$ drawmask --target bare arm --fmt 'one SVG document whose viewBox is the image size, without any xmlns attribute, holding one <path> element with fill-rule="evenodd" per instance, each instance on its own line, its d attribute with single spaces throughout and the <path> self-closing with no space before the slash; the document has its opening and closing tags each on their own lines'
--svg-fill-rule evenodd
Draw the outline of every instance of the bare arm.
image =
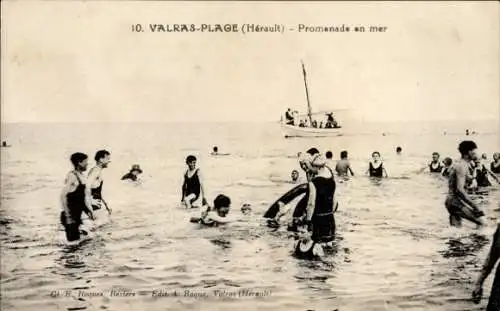
<svg viewBox="0 0 500 311">
<path fill-rule="evenodd" d="M 499 179 L 493 172 L 488 169 L 489 168 L 484 167 L 486 171 L 496 182 L 500 184 L 500 180 Z"/>
<path fill-rule="evenodd" d="M 182 195 L 181 202 L 184 201 L 185 196 L 186 192 L 186 180 L 185 175 L 186 177 L 187 172 L 186 172 L 183 178 L 182 191 Z"/>
<path fill-rule="evenodd" d="M 352 170 L 350 164 L 348 167 L 348 171 L 350 172 L 353 177 L 354 175 L 354 174 Z"/>
<path fill-rule="evenodd" d="M 310 181 L 308 186 L 309 188 L 309 194 L 307 207 L 306 212 L 306 219 L 307 221 L 311 221 L 314 211 L 315 207 L 316 195 L 316 189 L 313 183 L 311 182 Z"/>
<path fill-rule="evenodd" d="M 202 199 L 202 204 L 206 204 L 206 199 L 205 195 L 206 193 L 204 183 L 204 177 L 203 179 L 199 169 L 198 170 L 198 176 L 200 183 L 200 192 Z"/>
<path fill-rule="evenodd" d="M 228 223 L 232 221 L 232 219 L 228 217 L 220 217 L 216 212 L 212 211 L 213 212 L 208 212 L 207 216 L 207 219 L 212 220 L 218 223 L 222 223 L 223 224 Z"/>
<path fill-rule="evenodd" d="M 473 296 L 480 298 L 483 284 L 486 279 L 491 272 L 494 267 L 496 262 L 499 260 L 500 256 L 500 224 L 499 224 L 493 238 L 493 242 L 490 251 L 484 264 L 480 274 L 476 282 L 475 288 L 473 292 Z"/>
</svg>

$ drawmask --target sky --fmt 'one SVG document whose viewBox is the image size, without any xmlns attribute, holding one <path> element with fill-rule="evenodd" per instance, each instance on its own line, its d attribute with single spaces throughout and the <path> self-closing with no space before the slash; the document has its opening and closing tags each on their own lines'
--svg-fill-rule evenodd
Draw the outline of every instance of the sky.
<svg viewBox="0 0 500 311">
<path fill-rule="evenodd" d="M 458 120 L 500 119 L 499 38 L 499 3 L 450 2 L 408 3 L 376 2 L 253 2 L 108 2 L 2 1 L 2 89 L 1 122 L 187 122 L 210 121 L 277 121 L 287 107 L 305 111 L 306 101 L 300 60 L 306 65 L 312 110 L 345 109 L 346 118 L 370 121 Z M 381 33 L 301 33 L 290 31 L 283 33 L 133 33 L 130 25 L 139 23 L 144 25 L 160 23 L 262 24 L 267 25 L 281 24 L 288 28 L 300 24 L 342 26 L 386 26 L 388 31 Z"/>
</svg>

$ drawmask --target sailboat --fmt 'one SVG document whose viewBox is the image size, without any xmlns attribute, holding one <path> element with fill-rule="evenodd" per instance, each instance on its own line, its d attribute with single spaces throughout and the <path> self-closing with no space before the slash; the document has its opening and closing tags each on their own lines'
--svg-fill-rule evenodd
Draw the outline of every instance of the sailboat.
<svg viewBox="0 0 500 311">
<path fill-rule="evenodd" d="M 302 61 L 302 67 L 305 89 L 307 104 L 307 114 L 300 114 L 287 111 L 285 118 L 282 117 L 280 122 L 282 131 L 285 138 L 292 137 L 319 137 L 342 136 L 342 128 L 338 122 L 333 117 L 333 112 L 321 112 L 313 113 L 311 106 L 307 81 L 307 77 L 304 64 Z M 305 122 L 306 119 L 309 123 Z"/>
</svg>

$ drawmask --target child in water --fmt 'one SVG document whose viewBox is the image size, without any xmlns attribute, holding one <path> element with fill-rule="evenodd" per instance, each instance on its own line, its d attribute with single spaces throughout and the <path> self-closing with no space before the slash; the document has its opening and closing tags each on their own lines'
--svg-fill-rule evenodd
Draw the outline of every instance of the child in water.
<svg viewBox="0 0 500 311">
<path fill-rule="evenodd" d="M 232 221 L 227 216 L 229 212 L 230 208 L 231 202 L 230 198 L 220 193 L 215 199 L 213 203 L 213 208 L 207 205 L 206 210 L 202 212 L 201 217 L 192 217 L 190 221 L 194 223 L 198 223 L 209 226 L 216 226 L 228 223 Z M 242 212 L 247 212 L 248 208 L 245 204 L 245 209 L 242 208 Z"/>
<path fill-rule="evenodd" d="M 311 237 L 311 232 L 307 231 L 307 226 L 300 226 L 297 230 L 298 240 L 295 246 L 294 256 L 300 259 L 305 259 L 310 260 L 319 259 L 324 256 L 324 252 L 323 248 L 320 243 L 315 242 Z"/>
<path fill-rule="evenodd" d="M 449 176 L 449 172 L 453 163 L 452 159 L 448 157 L 446 157 L 443 161 L 444 167 L 442 172 L 442 176 L 447 177 Z"/>
</svg>

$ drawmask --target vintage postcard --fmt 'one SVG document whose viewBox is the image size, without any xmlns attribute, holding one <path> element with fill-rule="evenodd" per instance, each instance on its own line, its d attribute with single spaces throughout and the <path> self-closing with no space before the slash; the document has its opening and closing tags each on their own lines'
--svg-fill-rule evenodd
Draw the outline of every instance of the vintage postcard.
<svg viewBox="0 0 500 311">
<path fill-rule="evenodd" d="M 499 2 L 250 1 L 1 1 L 1 196 L 0 219 L 1 310 L 327 310 L 347 311 L 440 310 L 500 310 L 500 153 Z"/>
</svg>

